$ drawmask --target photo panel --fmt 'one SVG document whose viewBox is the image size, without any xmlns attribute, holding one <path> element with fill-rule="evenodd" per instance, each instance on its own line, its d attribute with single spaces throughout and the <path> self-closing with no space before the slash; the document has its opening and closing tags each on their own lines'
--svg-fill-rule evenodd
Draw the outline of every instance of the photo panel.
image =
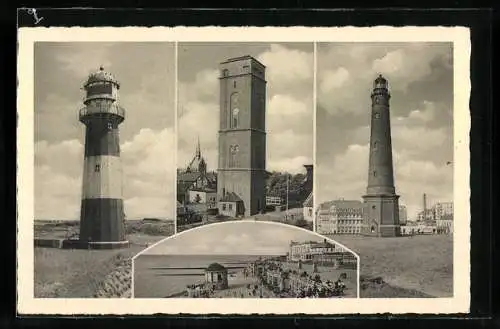
<svg viewBox="0 0 500 329">
<path fill-rule="evenodd" d="M 408 298 L 453 297 L 454 181 L 454 70 L 452 42 L 382 42 L 334 43 L 317 43 L 317 67 L 316 156 L 317 178 L 315 195 L 317 199 L 315 229 L 317 233 L 336 239 L 360 255 L 360 298 Z"/>
<path fill-rule="evenodd" d="M 133 260 L 134 267 L 133 298 L 236 298 L 240 299 L 281 298 L 358 298 L 358 274 L 359 258 L 355 253 L 334 241 L 323 237 L 308 230 L 281 223 L 246 220 L 213 223 L 188 230 L 164 240 L 138 254 Z"/>
<path fill-rule="evenodd" d="M 175 205 L 174 201 L 175 161 L 172 153 L 175 143 L 175 44 L 171 42 L 35 42 L 34 48 L 34 298 L 102 298 L 131 297 L 131 257 L 148 246 L 174 233 Z"/>
<path fill-rule="evenodd" d="M 247 219 L 285 223 L 313 230 L 313 119 L 314 115 L 313 96 L 313 43 L 288 43 L 220 42 L 194 43 L 179 42 L 178 47 L 178 97 L 177 116 L 178 124 L 177 163 L 177 232 L 211 223 Z"/>
</svg>

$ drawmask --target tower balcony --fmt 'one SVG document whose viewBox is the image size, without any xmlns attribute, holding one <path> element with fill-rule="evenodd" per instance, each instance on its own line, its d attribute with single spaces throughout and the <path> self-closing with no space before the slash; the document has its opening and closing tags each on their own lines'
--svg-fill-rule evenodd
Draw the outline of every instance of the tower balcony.
<svg viewBox="0 0 500 329">
<path fill-rule="evenodd" d="M 114 117 L 120 124 L 125 118 L 125 109 L 115 103 L 102 103 L 100 104 L 90 104 L 84 107 L 79 110 L 79 120 L 84 123 L 90 119 L 97 117 L 107 117 L 105 116 Z"/>
</svg>

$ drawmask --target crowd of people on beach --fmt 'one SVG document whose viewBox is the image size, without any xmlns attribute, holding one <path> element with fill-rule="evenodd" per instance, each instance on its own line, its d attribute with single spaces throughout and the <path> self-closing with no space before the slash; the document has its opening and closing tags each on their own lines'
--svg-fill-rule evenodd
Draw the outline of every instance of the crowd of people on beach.
<svg viewBox="0 0 500 329">
<path fill-rule="evenodd" d="M 284 268 L 283 263 L 271 261 L 263 261 L 255 264 L 251 267 L 243 269 L 240 273 L 246 282 L 253 281 L 253 283 L 249 283 L 233 286 L 226 289 L 219 289 L 213 284 L 207 282 L 203 283 L 188 285 L 186 291 L 187 297 L 196 298 L 307 298 L 325 298 L 340 297 L 345 295 L 346 285 L 343 280 L 347 278 L 346 273 L 341 273 L 337 280 L 333 281 L 329 280 L 323 281 L 319 274 L 303 272 Z"/>
</svg>

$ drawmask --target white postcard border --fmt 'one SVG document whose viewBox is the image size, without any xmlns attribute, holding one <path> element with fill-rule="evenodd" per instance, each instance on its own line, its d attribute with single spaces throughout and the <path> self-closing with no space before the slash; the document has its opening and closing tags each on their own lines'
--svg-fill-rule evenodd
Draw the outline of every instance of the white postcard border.
<svg viewBox="0 0 500 329">
<path fill-rule="evenodd" d="M 19 41 L 18 64 L 18 95 L 17 104 L 18 118 L 17 163 L 18 167 L 17 184 L 18 191 L 17 228 L 17 296 L 19 314 L 145 314 L 270 314 L 327 314 L 424 313 L 468 313 L 470 305 L 470 233 L 469 141 L 470 119 L 469 111 L 470 83 L 470 34 L 466 27 L 391 27 L 387 26 L 363 28 L 350 27 L 336 28 L 280 27 L 212 27 L 143 28 L 139 27 L 113 28 L 21 28 L 18 32 Z M 326 300 L 318 299 L 229 299 L 68 299 L 34 298 L 33 226 L 34 218 L 34 99 L 33 95 L 34 85 L 34 43 L 39 41 L 76 42 L 94 41 L 125 42 L 187 42 L 191 41 L 248 42 L 454 42 L 454 48 L 454 253 L 453 275 L 454 298 L 331 299 Z"/>
</svg>

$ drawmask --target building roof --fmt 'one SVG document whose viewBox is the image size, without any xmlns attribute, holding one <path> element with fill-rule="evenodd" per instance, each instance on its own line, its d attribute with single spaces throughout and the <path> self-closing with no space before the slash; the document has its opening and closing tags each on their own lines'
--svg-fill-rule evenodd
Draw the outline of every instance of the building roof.
<svg viewBox="0 0 500 329">
<path fill-rule="evenodd" d="M 311 192 L 306 199 L 303 204 L 304 207 L 313 207 L 313 193 Z"/>
<path fill-rule="evenodd" d="M 361 209 L 363 208 L 363 204 L 361 201 L 357 200 L 335 200 L 331 201 L 328 201 L 323 203 L 319 205 L 320 210 L 325 210 L 329 209 L 333 206 L 337 207 L 338 208 L 357 208 Z"/>
<path fill-rule="evenodd" d="M 201 175 L 201 173 L 197 172 L 182 172 L 177 175 L 177 181 L 188 182 L 195 182 Z"/>
<path fill-rule="evenodd" d="M 244 201 L 236 194 L 237 193 L 231 192 L 222 197 L 221 202 L 240 202 Z"/>
<path fill-rule="evenodd" d="M 247 60 L 249 59 L 254 61 L 259 64 L 263 67 L 265 67 L 266 66 L 259 61 L 253 57 L 249 55 L 243 55 L 245 56 L 236 57 L 227 59 L 226 61 L 221 62 L 221 64 L 222 64 L 239 61 L 243 60 Z"/>
<path fill-rule="evenodd" d="M 215 189 L 204 187 L 206 188 L 196 188 L 190 189 L 190 191 L 199 192 L 209 193 L 213 193 L 217 191 Z"/>
<path fill-rule="evenodd" d="M 312 244 L 311 248 L 326 248 L 335 247 L 336 245 L 332 243 L 324 242 L 317 242 Z"/>
<path fill-rule="evenodd" d="M 110 82 L 116 84 L 119 88 L 119 84 L 118 82 L 112 74 L 106 71 L 103 70 L 105 69 L 101 66 L 97 71 L 91 73 L 84 84 L 84 86 L 86 86 L 92 83 L 99 82 Z"/>
<path fill-rule="evenodd" d="M 227 271 L 227 269 L 225 267 L 218 263 L 212 263 L 204 270 L 210 272 L 221 271 Z"/>
</svg>

